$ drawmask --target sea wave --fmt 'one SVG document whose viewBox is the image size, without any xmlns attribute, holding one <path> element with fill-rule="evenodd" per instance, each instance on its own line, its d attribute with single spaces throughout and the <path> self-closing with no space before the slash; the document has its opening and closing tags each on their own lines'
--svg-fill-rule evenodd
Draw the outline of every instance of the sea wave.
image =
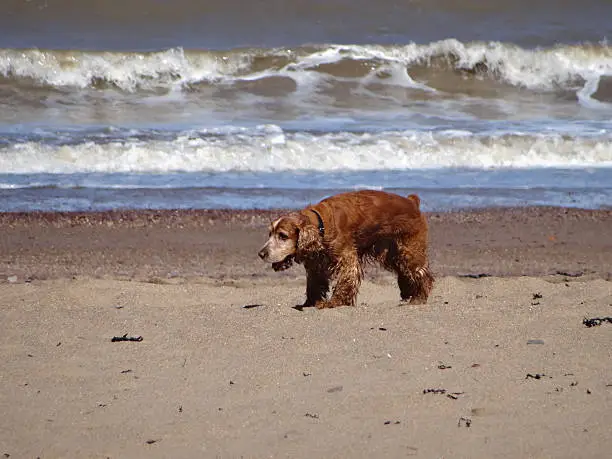
<svg viewBox="0 0 612 459">
<path fill-rule="evenodd" d="M 612 136 L 608 133 L 597 136 L 577 137 L 555 134 L 524 134 L 476 135 L 466 131 L 353 133 L 344 132 L 317 134 L 305 132 L 285 132 L 277 126 L 263 126 L 254 131 L 239 131 L 231 134 L 217 135 L 195 133 L 180 135 L 173 139 L 125 139 L 106 142 L 85 141 L 81 143 L 58 144 L 30 141 L 8 144 L 0 147 L 0 174 L 52 173 L 121 173 L 218 172 L 333 171 L 400 170 L 447 168 L 473 168 L 477 169 L 559 167 L 612 167 Z"/>
<path fill-rule="evenodd" d="M 315 84 L 323 86 L 331 81 L 350 81 L 365 84 L 379 84 L 410 87 L 427 91 L 451 91 L 461 80 L 439 77 L 446 75 L 458 75 L 470 81 L 496 81 L 516 87 L 540 91 L 566 90 L 596 92 L 601 77 L 612 75 L 612 47 L 607 44 L 560 45 L 548 48 L 530 49 L 498 42 L 461 42 L 452 38 L 427 44 L 410 44 L 402 46 L 360 45 L 317 45 L 293 48 L 255 49 L 236 49 L 225 51 L 186 50 L 177 48 L 156 52 L 101 52 L 30 49 L 0 49 L 0 75 L 8 84 L 40 86 L 54 88 L 115 88 L 122 91 L 197 91 L 207 86 L 243 85 L 273 78 L 276 84 L 285 80 L 290 91 Z"/>
</svg>

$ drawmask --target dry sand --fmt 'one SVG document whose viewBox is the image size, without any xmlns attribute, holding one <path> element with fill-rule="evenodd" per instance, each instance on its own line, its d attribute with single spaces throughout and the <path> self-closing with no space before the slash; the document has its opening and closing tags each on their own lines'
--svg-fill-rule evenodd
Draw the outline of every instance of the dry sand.
<svg viewBox="0 0 612 459">
<path fill-rule="evenodd" d="M 304 280 L 302 267 L 276 274 L 255 258 L 271 214 L 260 212 L 120 212 L 101 214 L 0 214 L 0 454 L 10 458 L 164 457 L 314 457 L 533 458 L 608 458 L 612 449 L 612 323 L 586 328 L 582 318 L 612 316 L 612 212 L 557 209 L 517 209 L 430 215 L 432 265 L 439 278 L 427 306 L 402 306 L 392 277 L 375 269 L 369 270 L 355 308 L 298 311 L 291 306 L 303 302 Z M 142 335 L 142 342 L 111 342 L 112 336 Z"/>
</svg>

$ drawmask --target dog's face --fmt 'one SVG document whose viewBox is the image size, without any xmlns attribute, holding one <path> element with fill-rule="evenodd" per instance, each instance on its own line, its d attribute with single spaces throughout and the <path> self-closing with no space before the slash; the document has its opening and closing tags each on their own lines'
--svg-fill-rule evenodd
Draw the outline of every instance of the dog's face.
<svg viewBox="0 0 612 459">
<path fill-rule="evenodd" d="M 275 271 L 279 271 L 287 269 L 291 266 L 298 249 L 299 227 L 299 219 L 294 216 L 284 216 L 272 222 L 269 228 L 269 237 L 267 241 L 261 249 L 258 254 L 264 262 L 272 263 L 272 266 Z"/>
</svg>

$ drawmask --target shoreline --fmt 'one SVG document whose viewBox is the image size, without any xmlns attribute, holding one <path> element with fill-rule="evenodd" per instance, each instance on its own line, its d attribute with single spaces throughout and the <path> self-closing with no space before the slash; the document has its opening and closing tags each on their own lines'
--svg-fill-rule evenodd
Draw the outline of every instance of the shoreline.
<svg viewBox="0 0 612 459">
<path fill-rule="evenodd" d="M 0 225 L 10 223 L 34 221 L 45 222 L 58 222 L 74 224 L 79 223 L 109 221 L 129 223 L 138 220 L 154 222 L 164 217 L 170 221 L 177 221 L 182 219 L 186 221 L 207 217 L 213 220 L 262 221 L 281 214 L 299 210 L 300 208 L 262 208 L 245 209 L 223 208 L 205 208 L 183 209 L 178 208 L 150 209 L 141 209 L 121 208 L 109 210 L 61 211 L 14 211 L 0 212 Z M 605 218 L 612 215 L 612 207 L 596 209 L 560 206 L 500 206 L 438 211 L 423 211 L 428 217 L 443 216 L 458 219 L 465 219 L 469 215 L 474 217 L 483 216 L 495 217 L 499 215 L 517 215 L 532 216 L 553 213 L 565 214 L 572 217 Z"/>
<path fill-rule="evenodd" d="M 104 212 L 50 212 L 0 213 L 0 226 L 3 234 L 0 243 L 0 283 L 15 275 L 20 279 L 49 279 L 79 276 L 125 278 L 138 280 L 206 277 L 215 279 L 272 277 L 278 278 L 303 276 L 303 269 L 291 269 L 282 273 L 275 273 L 258 259 L 256 253 L 265 240 L 267 223 L 288 210 L 119 210 Z M 542 276 L 563 273 L 576 277 L 585 276 L 612 279 L 612 210 L 585 210 L 569 208 L 529 207 L 525 208 L 500 208 L 465 211 L 427 213 L 430 233 L 430 263 L 437 276 Z M 386 275 L 374 266 L 369 272 L 376 277 Z"/>
</svg>

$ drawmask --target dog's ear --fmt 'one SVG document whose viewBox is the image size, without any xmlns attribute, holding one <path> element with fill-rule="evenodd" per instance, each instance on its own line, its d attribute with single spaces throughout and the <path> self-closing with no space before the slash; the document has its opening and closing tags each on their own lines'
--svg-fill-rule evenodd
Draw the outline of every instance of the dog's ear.
<svg viewBox="0 0 612 459">
<path fill-rule="evenodd" d="M 317 227 L 315 227 L 307 218 L 302 217 L 298 226 L 298 236 L 295 261 L 299 263 L 308 258 L 314 257 L 324 249 L 322 238 Z"/>
</svg>

